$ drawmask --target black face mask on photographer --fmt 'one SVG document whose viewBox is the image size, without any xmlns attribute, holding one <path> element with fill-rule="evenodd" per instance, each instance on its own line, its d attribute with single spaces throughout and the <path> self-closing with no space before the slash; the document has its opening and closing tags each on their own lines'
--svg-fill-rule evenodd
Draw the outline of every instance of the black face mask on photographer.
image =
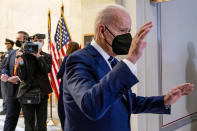
<svg viewBox="0 0 197 131">
<path fill-rule="evenodd" d="M 22 46 L 24 42 L 22 41 L 17 40 L 15 43 L 17 47 L 21 47 Z"/>
<path fill-rule="evenodd" d="M 109 32 L 111 35 L 115 37 L 112 42 L 112 45 L 109 44 L 106 39 L 104 40 L 108 43 L 107 44 L 111 46 L 114 53 L 118 55 L 124 55 L 128 54 L 129 49 L 132 41 L 132 37 L 130 33 L 123 34 L 115 36 L 109 29 L 109 27 L 108 29 L 105 25 L 105 27 Z"/>
</svg>

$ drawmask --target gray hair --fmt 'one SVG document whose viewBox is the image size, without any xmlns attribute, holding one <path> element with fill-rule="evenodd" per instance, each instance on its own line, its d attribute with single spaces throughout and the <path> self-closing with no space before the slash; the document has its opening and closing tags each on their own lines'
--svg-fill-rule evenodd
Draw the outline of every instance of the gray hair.
<svg viewBox="0 0 197 131">
<path fill-rule="evenodd" d="M 118 16 L 117 13 L 118 12 L 123 12 L 129 15 L 128 11 L 123 7 L 119 5 L 109 5 L 107 6 L 98 13 L 96 18 L 95 21 L 94 30 L 95 34 L 96 34 L 98 26 L 101 24 L 108 25 L 106 26 L 112 25 L 114 21 L 118 21 L 119 17 L 120 17 L 122 16 Z"/>
</svg>

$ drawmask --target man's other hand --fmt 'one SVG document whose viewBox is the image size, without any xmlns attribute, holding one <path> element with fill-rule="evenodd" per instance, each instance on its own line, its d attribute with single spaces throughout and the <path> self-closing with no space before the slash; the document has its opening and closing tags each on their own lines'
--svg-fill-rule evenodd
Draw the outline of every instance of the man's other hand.
<svg viewBox="0 0 197 131">
<path fill-rule="evenodd" d="M 167 106 L 171 105 L 177 102 L 177 101 L 181 96 L 188 95 L 194 90 L 194 85 L 189 83 L 185 83 L 183 84 L 178 86 L 174 88 L 170 91 L 168 93 L 165 97 L 164 95 L 164 105 Z"/>
<path fill-rule="evenodd" d="M 9 76 L 6 74 L 2 74 L 1 77 L 1 81 L 6 82 L 8 81 Z"/>
</svg>

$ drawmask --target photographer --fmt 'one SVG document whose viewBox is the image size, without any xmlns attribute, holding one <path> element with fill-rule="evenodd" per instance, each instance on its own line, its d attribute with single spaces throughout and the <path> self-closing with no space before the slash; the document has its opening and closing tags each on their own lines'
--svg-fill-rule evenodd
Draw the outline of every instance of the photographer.
<svg viewBox="0 0 197 131">
<path fill-rule="evenodd" d="M 17 57 L 17 62 L 19 63 L 18 70 L 18 74 L 21 81 L 19 88 L 19 91 L 17 96 L 21 104 L 24 116 L 25 122 L 25 131 L 34 131 L 36 127 L 35 126 L 36 124 L 39 131 L 45 131 L 48 129 L 46 128 L 47 112 L 48 94 L 52 92 L 52 91 L 48 77 L 48 73 L 51 71 L 52 59 L 50 55 L 42 51 L 42 49 L 43 43 L 37 41 L 44 41 L 45 36 L 42 34 L 37 34 L 32 38 L 34 38 L 33 42 L 26 42 L 22 51 Z"/>
</svg>

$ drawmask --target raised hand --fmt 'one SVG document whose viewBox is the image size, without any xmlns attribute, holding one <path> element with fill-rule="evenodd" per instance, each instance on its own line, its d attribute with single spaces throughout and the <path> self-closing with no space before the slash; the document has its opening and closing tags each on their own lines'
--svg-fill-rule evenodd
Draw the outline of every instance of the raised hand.
<svg viewBox="0 0 197 131">
<path fill-rule="evenodd" d="M 143 51 L 146 46 L 146 42 L 143 42 L 144 37 L 146 36 L 152 27 L 152 25 L 153 27 L 152 22 L 147 22 L 149 23 L 144 24 L 138 31 L 134 37 L 132 41 L 132 43 L 128 54 L 126 58 L 127 59 L 133 63 L 134 64 L 136 63 L 138 59 L 142 56 Z"/>
</svg>

